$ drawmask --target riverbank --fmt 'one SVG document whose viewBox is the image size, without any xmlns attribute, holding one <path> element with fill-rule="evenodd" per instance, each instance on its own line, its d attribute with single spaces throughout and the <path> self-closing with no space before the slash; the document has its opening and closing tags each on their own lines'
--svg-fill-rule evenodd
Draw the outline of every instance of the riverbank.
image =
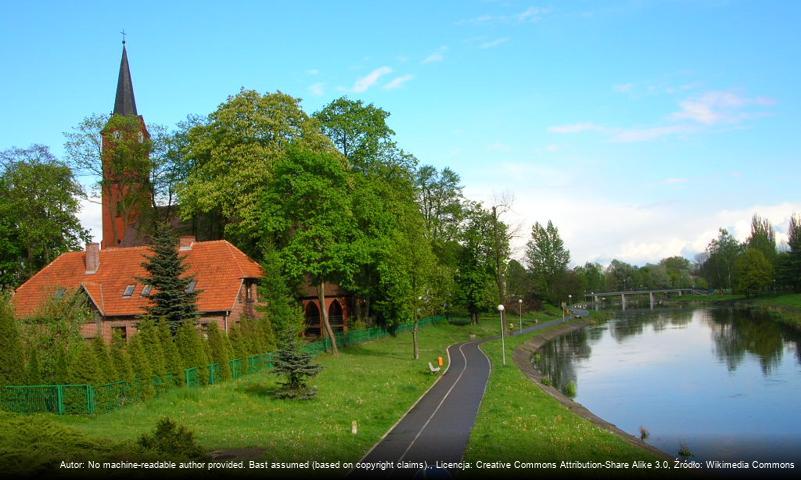
<svg viewBox="0 0 801 480">
<path fill-rule="evenodd" d="M 554 337 L 585 326 L 593 319 L 585 318 L 532 334 L 506 338 L 507 365 L 502 364 L 501 342 L 497 340 L 484 343 L 481 348 L 491 360 L 493 368 L 488 387 L 477 418 L 465 457 L 466 461 L 535 461 L 539 462 L 584 461 L 611 461 L 630 462 L 635 460 L 654 461 L 667 459 L 665 454 L 621 431 L 605 428 L 610 424 L 594 416 L 588 411 L 581 411 L 573 401 L 564 402 L 543 387 L 542 383 L 533 381 L 528 367 L 525 371 L 518 366 L 529 365 L 531 349 L 537 348 Z"/>
<path fill-rule="evenodd" d="M 758 309 L 767 313 L 775 320 L 801 331 L 801 293 L 781 293 L 779 294 L 765 294 L 757 296 L 748 297 L 744 295 L 732 294 L 706 295 L 686 295 L 671 299 L 671 303 L 684 306 L 697 305 L 726 305 L 741 308 Z"/>
</svg>

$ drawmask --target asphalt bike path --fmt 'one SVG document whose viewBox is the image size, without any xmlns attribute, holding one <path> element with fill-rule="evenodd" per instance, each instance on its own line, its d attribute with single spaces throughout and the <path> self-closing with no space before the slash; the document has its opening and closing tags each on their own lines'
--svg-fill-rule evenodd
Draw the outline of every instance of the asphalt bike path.
<svg viewBox="0 0 801 480">
<path fill-rule="evenodd" d="M 492 367 L 490 360 L 478 347 L 481 343 L 501 338 L 496 336 L 452 345 L 448 350 L 450 364 L 447 371 L 392 429 L 386 436 L 375 445 L 359 463 L 376 465 L 392 463 L 390 469 L 354 470 L 350 476 L 356 478 L 368 477 L 399 478 L 427 478 L 432 470 L 449 469 L 448 465 L 462 461 Z M 568 318 L 541 323 L 518 331 L 514 335 L 521 335 L 558 325 L 572 319 Z M 580 316 L 586 312 L 576 312 Z"/>
</svg>

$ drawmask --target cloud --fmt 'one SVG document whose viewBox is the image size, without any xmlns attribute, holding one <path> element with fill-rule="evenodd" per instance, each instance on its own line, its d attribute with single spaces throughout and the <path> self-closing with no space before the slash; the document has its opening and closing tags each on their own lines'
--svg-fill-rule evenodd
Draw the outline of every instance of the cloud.
<svg viewBox="0 0 801 480">
<path fill-rule="evenodd" d="M 383 88 L 389 90 L 391 90 L 399 88 L 407 82 L 414 78 L 413 75 L 407 74 L 395 78 L 386 84 Z"/>
<path fill-rule="evenodd" d="M 552 153 L 559 151 L 560 147 L 556 144 L 550 144 L 545 147 L 545 149 L 546 151 Z"/>
<path fill-rule="evenodd" d="M 728 91 L 709 91 L 699 96 L 679 102 L 681 110 L 666 117 L 669 122 L 654 126 L 621 128 L 586 122 L 548 127 L 548 132 L 560 134 L 574 134 L 593 131 L 607 133 L 609 141 L 617 143 L 631 143 L 657 140 L 666 137 L 695 134 L 709 130 L 713 126 L 725 124 L 735 124 L 747 119 L 768 115 L 763 111 L 755 111 L 752 107 L 763 107 L 775 104 L 775 100 L 765 97 L 744 97 Z M 627 83 L 616 87 L 619 91 L 627 89 Z"/>
<path fill-rule="evenodd" d="M 101 198 L 92 198 L 88 199 L 80 199 L 80 209 L 78 214 L 78 218 L 83 228 L 89 230 L 93 242 L 100 242 L 102 238 L 102 213 Z"/>
<path fill-rule="evenodd" d="M 680 110 L 671 115 L 671 119 L 688 120 L 705 125 L 730 124 L 739 122 L 755 116 L 764 115 L 764 112 L 756 112 L 749 107 L 760 107 L 769 106 L 775 104 L 774 100 L 763 97 L 748 98 L 729 91 L 709 91 L 699 96 L 679 102 Z"/>
<path fill-rule="evenodd" d="M 445 58 L 444 54 L 447 50 L 447 46 L 442 46 L 434 52 L 427 56 L 421 63 L 426 64 L 437 63 L 443 61 Z"/>
<path fill-rule="evenodd" d="M 486 49 L 495 48 L 508 42 L 509 42 L 510 38 L 508 37 L 504 37 L 502 38 L 498 38 L 494 40 L 484 42 L 479 45 L 479 48 Z"/>
<path fill-rule="evenodd" d="M 656 140 L 668 136 L 690 133 L 695 129 L 686 125 L 669 125 L 664 126 L 641 128 L 621 129 L 617 130 L 611 137 L 611 141 L 619 143 L 632 143 Z"/>
<path fill-rule="evenodd" d="M 632 83 L 624 83 L 622 84 L 618 84 L 613 87 L 615 91 L 619 92 L 620 93 L 627 93 L 631 91 L 634 87 L 635 85 Z"/>
<path fill-rule="evenodd" d="M 365 76 L 358 79 L 357 80 L 351 90 L 354 92 L 359 93 L 367 91 L 373 85 L 380 80 L 380 78 L 392 72 L 392 68 L 387 66 L 383 66 L 375 69 Z"/>
<path fill-rule="evenodd" d="M 444 58 L 445 58 L 443 54 L 436 52 L 438 53 L 433 53 L 431 54 L 422 61 L 423 64 L 427 64 L 440 62 L 444 60 Z"/>
<path fill-rule="evenodd" d="M 318 82 L 309 86 L 309 90 L 312 95 L 317 96 L 323 96 L 325 93 L 325 84 L 322 82 Z"/>
<path fill-rule="evenodd" d="M 663 183 L 670 185 L 679 184 L 683 184 L 688 182 L 688 179 L 686 178 L 671 177 L 663 180 Z"/>
<path fill-rule="evenodd" d="M 319 74 L 320 73 L 318 69 L 308 69 L 307 71 L 306 69 L 306 74 L 313 76 L 315 76 Z"/>
<path fill-rule="evenodd" d="M 487 149 L 488 151 L 496 153 L 506 153 L 511 152 L 512 149 L 510 145 L 499 142 L 488 144 Z"/>
<path fill-rule="evenodd" d="M 550 9 L 546 8 L 536 7 L 530 7 L 522 12 L 516 15 L 515 18 L 518 22 L 525 23 L 535 23 L 541 20 L 542 17 L 548 13 L 549 13 Z"/>
<path fill-rule="evenodd" d="M 457 25 L 483 25 L 505 23 L 516 23 L 520 24 L 527 23 L 537 23 L 546 15 L 551 12 L 549 8 L 537 7 L 532 6 L 515 14 L 505 15 L 491 15 L 487 14 L 467 19 L 462 19 L 456 22 Z"/>
<path fill-rule="evenodd" d="M 548 131 L 552 133 L 563 134 L 571 134 L 589 131 L 604 131 L 608 128 L 589 122 L 581 122 L 581 123 L 553 126 L 548 128 Z"/>
<path fill-rule="evenodd" d="M 596 261 L 605 265 L 615 259 L 638 265 L 657 262 L 663 258 L 678 255 L 691 259 L 698 253 L 703 252 L 711 240 L 717 237 L 719 227 L 726 228 L 740 241 L 744 241 L 750 233 L 750 221 L 755 212 L 769 220 L 776 230 L 777 243 L 787 240 L 784 231 L 792 213 L 801 211 L 801 203 L 756 204 L 738 209 L 722 209 L 713 206 L 674 202 L 649 204 L 611 200 L 607 195 L 572 187 L 583 184 L 585 173 L 536 165 L 532 164 L 500 164 L 481 181 L 467 183 L 465 193 L 468 198 L 485 202 L 491 202 L 500 177 L 504 179 L 504 187 L 510 190 L 514 198 L 511 210 L 503 219 L 519 232 L 512 242 L 513 257 L 522 259 L 533 223 L 553 221 L 571 254 L 571 265 L 582 265 L 588 261 Z"/>
</svg>

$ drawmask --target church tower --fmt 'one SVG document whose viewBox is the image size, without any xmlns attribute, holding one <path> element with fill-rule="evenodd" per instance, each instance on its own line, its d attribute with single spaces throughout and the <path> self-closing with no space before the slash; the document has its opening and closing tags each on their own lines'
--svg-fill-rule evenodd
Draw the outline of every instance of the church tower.
<svg viewBox="0 0 801 480">
<path fill-rule="evenodd" d="M 126 49 L 124 39 L 113 112 L 102 133 L 102 159 L 103 165 L 102 196 L 102 217 L 103 237 L 101 243 L 102 248 L 138 246 L 144 243 L 143 220 L 152 208 L 152 190 L 149 179 L 151 167 L 149 157 L 151 144 L 149 135 L 142 116 L 137 111 Z"/>
</svg>

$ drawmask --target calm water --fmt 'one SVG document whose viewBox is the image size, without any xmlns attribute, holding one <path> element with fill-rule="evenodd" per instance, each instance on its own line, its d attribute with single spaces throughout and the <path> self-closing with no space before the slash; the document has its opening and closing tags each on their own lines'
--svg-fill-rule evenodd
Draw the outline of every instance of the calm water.
<svg viewBox="0 0 801 480">
<path fill-rule="evenodd" d="M 549 376 L 553 384 L 601 417 L 638 437 L 641 425 L 650 432 L 649 443 L 676 457 L 681 445 L 686 445 L 697 460 L 801 460 L 801 335 L 766 318 L 752 313 L 725 309 L 693 309 L 667 312 L 628 313 L 601 326 L 590 327 L 556 339 L 544 346 L 531 360 Z"/>
</svg>

